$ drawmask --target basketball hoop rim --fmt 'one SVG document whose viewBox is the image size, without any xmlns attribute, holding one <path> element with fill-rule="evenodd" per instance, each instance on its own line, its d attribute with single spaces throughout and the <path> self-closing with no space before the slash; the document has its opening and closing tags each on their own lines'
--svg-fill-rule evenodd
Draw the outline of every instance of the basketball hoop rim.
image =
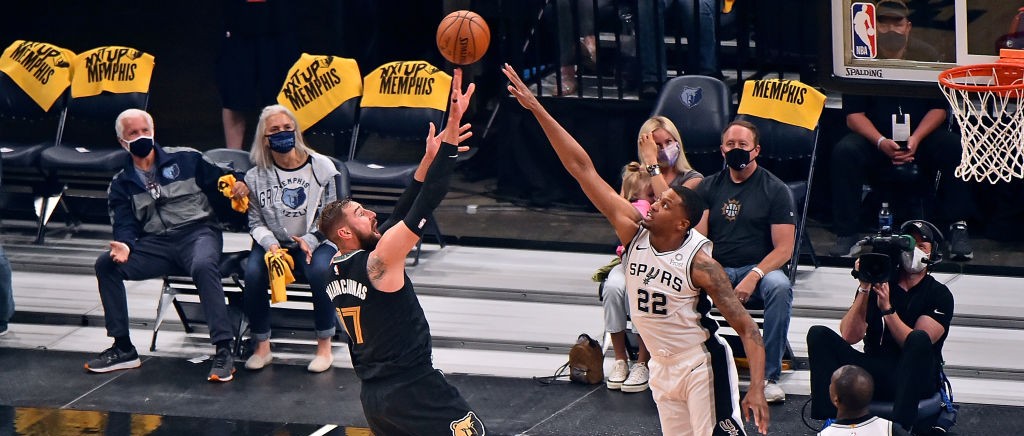
<svg viewBox="0 0 1024 436">
<path fill-rule="evenodd" d="M 943 71 L 939 74 L 938 81 L 940 86 L 964 91 L 975 92 L 984 92 L 1007 93 L 1024 89 L 1024 63 L 1015 60 L 1007 62 L 974 64 L 954 67 Z M 975 71 L 980 71 L 984 72 L 986 76 L 998 75 L 1001 71 L 1016 70 L 1015 76 L 1019 76 L 1023 79 L 1017 83 L 1006 85 L 980 85 L 956 83 L 952 81 L 954 79 L 968 77 L 970 72 Z"/>
</svg>

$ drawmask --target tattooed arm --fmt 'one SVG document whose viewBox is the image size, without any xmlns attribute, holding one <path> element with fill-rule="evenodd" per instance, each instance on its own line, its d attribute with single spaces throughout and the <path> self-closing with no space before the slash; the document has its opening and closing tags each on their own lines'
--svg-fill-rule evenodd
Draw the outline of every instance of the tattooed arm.
<svg viewBox="0 0 1024 436">
<path fill-rule="evenodd" d="M 760 433 L 766 434 L 770 420 L 768 407 L 764 395 L 764 376 L 765 354 L 763 339 L 754 321 L 740 303 L 723 268 L 705 252 L 699 251 L 691 266 L 690 276 L 694 285 L 705 291 L 711 298 L 718 310 L 740 337 L 750 368 L 750 386 L 741 403 L 744 419 L 748 421 L 752 418 Z"/>
</svg>

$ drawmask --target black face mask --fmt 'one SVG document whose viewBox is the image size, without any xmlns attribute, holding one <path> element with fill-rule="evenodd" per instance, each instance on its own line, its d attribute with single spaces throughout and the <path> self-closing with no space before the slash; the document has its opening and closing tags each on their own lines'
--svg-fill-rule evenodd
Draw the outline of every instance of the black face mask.
<svg viewBox="0 0 1024 436">
<path fill-rule="evenodd" d="M 739 171 L 745 169 L 749 164 L 752 161 L 750 157 L 750 151 L 739 148 L 735 148 L 725 153 L 726 163 L 729 168 Z"/>
<path fill-rule="evenodd" d="M 887 52 L 896 52 L 904 48 L 907 43 L 907 36 L 894 31 L 888 32 L 879 32 L 877 35 L 877 42 L 880 50 Z"/>
<path fill-rule="evenodd" d="M 152 152 L 155 143 L 153 137 L 145 136 L 141 136 L 128 143 L 130 153 L 140 158 L 145 158 Z"/>
</svg>

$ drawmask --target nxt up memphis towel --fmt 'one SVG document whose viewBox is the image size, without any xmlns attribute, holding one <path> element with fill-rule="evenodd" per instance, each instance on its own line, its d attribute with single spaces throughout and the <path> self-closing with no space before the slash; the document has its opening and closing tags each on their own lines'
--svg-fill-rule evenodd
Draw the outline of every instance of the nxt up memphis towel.
<svg viewBox="0 0 1024 436">
<path fill-rule="evenodd" d="M 71 62 L 75 55 L 72 51 L 46 43 L 17 40 L 5 50 L 0 58 L 0 69 L 9 77 L 34 101 L 47 112 L 71 83 Z"/>
<path fill-rule="evenodd" d="M 825 102 L 826 96 L 813 88 L 799 81 L 789 80 L 771 79 L 767 80 L 750 80 L 745 82 L 738 113 L 757 116 L 813 130 L 817 124 Z"/>
<path fill-rule="evenodd" d="M 428 108 L 444 111 L 447 107 L 447 100 L 450 92 L 452 76 L 424 61 L 397 61 L 382 65 L 364 77 L 364 94 L 361 107 L 405 107 Z"/>
<path fill-rule="evenodd" d="M 300 58 L 291 68 L 277 97 L 278 103 L 292 110 L 303 130 L 309 128 L 328 115 L 335 109 L 347 101 L 362 94 L 362 79 L 356 60 L 322 55 L 312 55 L 303 53 Z"/>
<path fill-rule="evenodd" d="M 73 98 L 97 95 L 104 91 L 115 93 L 131 93 L 135 92 L 148 93 L 154 65 L 154 57 L 139 50 L 127 47 L 113 46 L 107 46 L 93 49 L 79 54 L 72 63 L 72 74 L 71 93 Z"/>
</svg>

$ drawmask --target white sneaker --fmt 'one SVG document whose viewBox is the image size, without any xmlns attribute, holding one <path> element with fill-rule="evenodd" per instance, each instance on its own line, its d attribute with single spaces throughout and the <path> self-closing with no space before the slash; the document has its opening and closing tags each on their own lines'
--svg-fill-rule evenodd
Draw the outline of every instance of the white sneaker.
<svg viewBox="0 0 1024 436">
<path fill-rule="evenodd" d="M 779 384 L 778 386 L 777 381 L 771 380 L 765 383 L 764 394 L 766 402 L 771 403 L 784 402 L 786 394 Z"/>
<path fill-rule="evenodd" d="M 244 367 L 249 370 L 258 370 L 263 368 L 272 362 L 272 354 L 268 353 L 262 357 L 254 352 L 246 361 Z"/>
<path fill-rule="evenodd" d="M 616 360 L 611 370 L 608 375 L 606 383 L 608 389 L 616 390 L 621 388 L 623 383 L 629 376 L 629 367 L 627 362 L 623 360 Z"/>
<path fill-rule="evenodd" d="M 636 363 L 630 371 L 629 377 L 622 383 L 621 388 L 622 392 L 631 393 L 643 392 L 649 388 L 649 369 L 645 363 Z"/>
</svg>

